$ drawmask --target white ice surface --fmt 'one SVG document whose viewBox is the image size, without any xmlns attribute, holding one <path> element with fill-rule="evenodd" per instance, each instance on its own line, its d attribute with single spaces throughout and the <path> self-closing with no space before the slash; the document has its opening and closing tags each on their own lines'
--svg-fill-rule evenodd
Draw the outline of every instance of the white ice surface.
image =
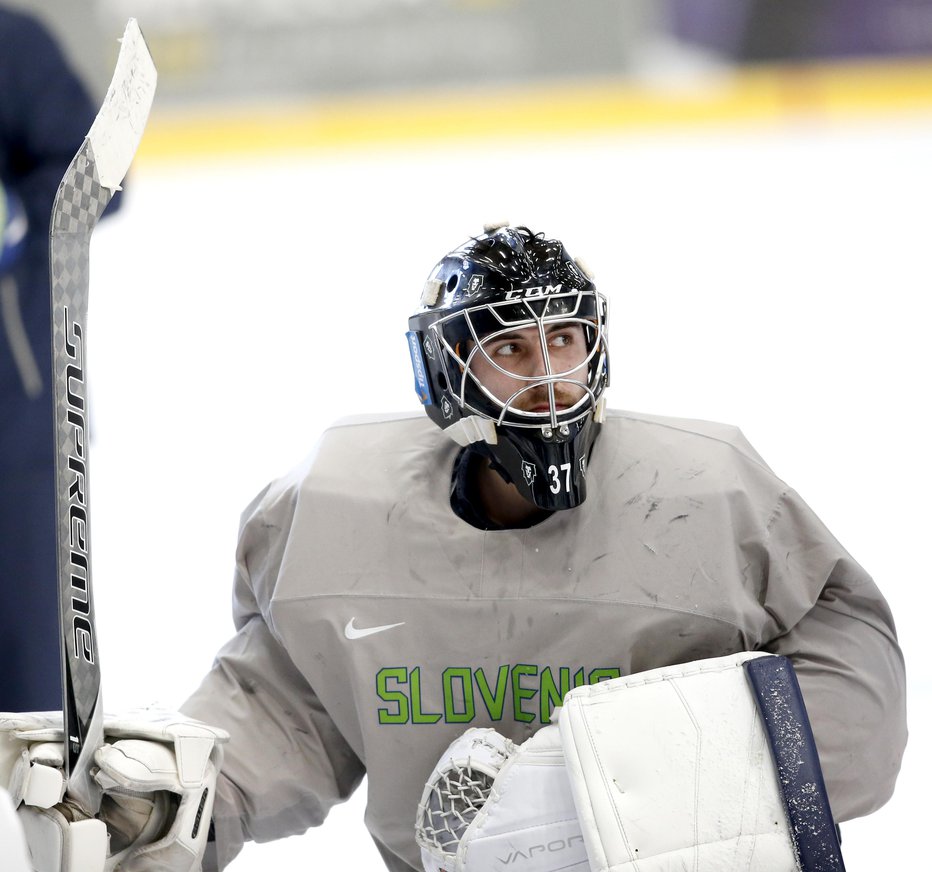
<svg viewBox="0 0 932 872">
<path fill-rule="evenodd" d="M 139 161 L 131 172 L 123 212 L 96 230 L 91 263 L 90 357 L 94 566 L 105 701 L 108 711 L 154 701 L 176 706 L 189 694 L 232 629 L 228 608 L 238 513 L 261 486 L 303 458 L 326 423 L 347 413 L 415 408 L 404 333 L 431 264 L 490 220 L 504 216 L 559 237 L 587 261 L 612 300 L 612 406 L 737 423 L 777 473 L 793 485 L 879 583 L 893 606 L 909 667 L 911 741 L 895 798 L 880 812 L 842 828 L 848 872 L 909 868 L 925 838 L 932 683 L 923 641 L 929 609 L 929 424 L 930 328 L 929 205 L 932 201 L 932 117 L 881 125 L 808 123 L 492 146 L 173 164 Z M 247 847 L 231 869 L 382 868 L 362 825 L 362 790 L 319 830 L 274 844 Z"/>
</svg>

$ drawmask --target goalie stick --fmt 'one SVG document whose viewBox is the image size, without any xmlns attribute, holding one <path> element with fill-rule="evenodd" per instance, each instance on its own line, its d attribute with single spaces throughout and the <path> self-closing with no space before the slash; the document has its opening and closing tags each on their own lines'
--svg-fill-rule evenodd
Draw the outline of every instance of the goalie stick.
<svg viewBox="0 0 932 872">
<path fill-rule="evenodd" d="M 156 71 L 135 19 L 128 20 L 112 80 L 100 110 L 84 142 L 67 169 L 54 200 L 50 228 L 51 330 L 58 543 L 57 554 L 66 778 L 68 794 L 91 815 L 99 811 L 101 791 L 90 775 L 94 752 L 103 742 L 101 683 L 91 579 L 86 370 L 86 326 L 89 279 L 89 245 L 92 232 L 103 211 L 124 178 L 142 136 L 155 91 Z"/>
</svg>

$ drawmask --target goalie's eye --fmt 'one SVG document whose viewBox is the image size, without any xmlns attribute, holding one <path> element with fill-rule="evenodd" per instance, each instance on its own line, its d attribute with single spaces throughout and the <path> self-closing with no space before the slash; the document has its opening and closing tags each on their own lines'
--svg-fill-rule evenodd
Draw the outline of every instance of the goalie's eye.
<svg viewBox="0 0 932 872">
<path fill-rule="evenodd" d="M 521 347 L 519 343 L 512 341 L 493 343 L 491 347 L 487 349 L 491 356 L 504 357 L 513 357 L 520 353 Z"/>
<path fill-rule="evenodd" d="M 586 342 L 585 334 L 582 325 L 576 324 L 562 325 L 555 327 L 547 332 L 547 339 L 548 345 L 551 349 L 562 350 L 572 347 L 578 347 L 585 350 Z"/>
</svg>

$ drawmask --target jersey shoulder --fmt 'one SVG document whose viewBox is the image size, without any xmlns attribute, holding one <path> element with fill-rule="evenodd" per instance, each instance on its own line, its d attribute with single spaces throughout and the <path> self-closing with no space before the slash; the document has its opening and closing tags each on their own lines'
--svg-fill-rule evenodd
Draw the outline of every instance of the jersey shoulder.
<svg viewBox="0 0 932 872">
<path fill-rule="evenodd" d="M 245 510 L 244 516 L 254 515 L 258 511 L 266 512 L 277 506 L 293 506 L 299 491 L 317 492 L 331 499 L 353 495 L 373 497 L 381 490 L 380 483 L 384 478 L 391 484 L 397 483 L 398 469 L 404 461 L 420 457 L 431 458 L 454 451 L 456 447 L 420 410 L 406 413 L 357 415 L 339 419 L 326 428 L 309 454 L 289 471 L 265 487 Z"/>
<path fill-rule="evenodd" d="M 699 419 L 667 416 L 623 410 L 607 410 L 605 425 L 639 432 L 652 442 L 661 441 L 687 445 L 704 444 L 710 450 L 716 445 L 736 453 L 769 471 L 769 466 L 746 438 L 739 427 L 731 424 Z"/>
<path fill-rule="evenodd" d="M 329 426 L 325 432 L 338 429 L 357 428 L 394 424 L 401 425 L 412 422 L 421 423 L 431 423 L 421 410 L 415 410 L 405 412 L 360 414 L 342 417 Z"/>
</svg>

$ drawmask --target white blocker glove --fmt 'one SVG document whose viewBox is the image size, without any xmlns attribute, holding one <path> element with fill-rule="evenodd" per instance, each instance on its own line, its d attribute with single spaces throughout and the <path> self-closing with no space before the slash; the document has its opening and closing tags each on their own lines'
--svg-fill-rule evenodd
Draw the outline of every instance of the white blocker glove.
<svg viewBox="0 0 932 872">
<path fill-rule="evenodd" d="M 0 714 L 0 785 L 6 785 L 26 835 L 34 869 L 40 872 L 191 872 L 200 868 L 208 833 L 216 779 L 222 760 L 222 745 L 229 738 L 225 732 L 174 712 L 143 710 L 118 717 L 104 716 L 105 743 L 96 752 L 94 777 L 103 790 L 102 806 L 96 820 L 69 799 L 64 779 L 61 713 Z M 89 857 L 105 854 L 107 860 L 88 870 Z M 110 845 L 101 850 L 97 844 L 101 838 Z"/>
<path fill-rule="evenodd" d="M 792 665 L 785 657 L 748 652 L 652 670 L 574 689 L 565 696 L 558 723 L 572 790 L 592 872 L 844 872 L 838 840 L 806 711 Z"/>
<path fill-rule="evenodd" d="M 430 775 L 418 808 L 415 831 L 425 872 L 487 872 L 519 869 L 524 872 L 588 872 L 589 866 L 567 776 L 557 727 L 549 724 L 519 746 L 490 728 L 470 729 L 451 744 Z"/>
</svg>

